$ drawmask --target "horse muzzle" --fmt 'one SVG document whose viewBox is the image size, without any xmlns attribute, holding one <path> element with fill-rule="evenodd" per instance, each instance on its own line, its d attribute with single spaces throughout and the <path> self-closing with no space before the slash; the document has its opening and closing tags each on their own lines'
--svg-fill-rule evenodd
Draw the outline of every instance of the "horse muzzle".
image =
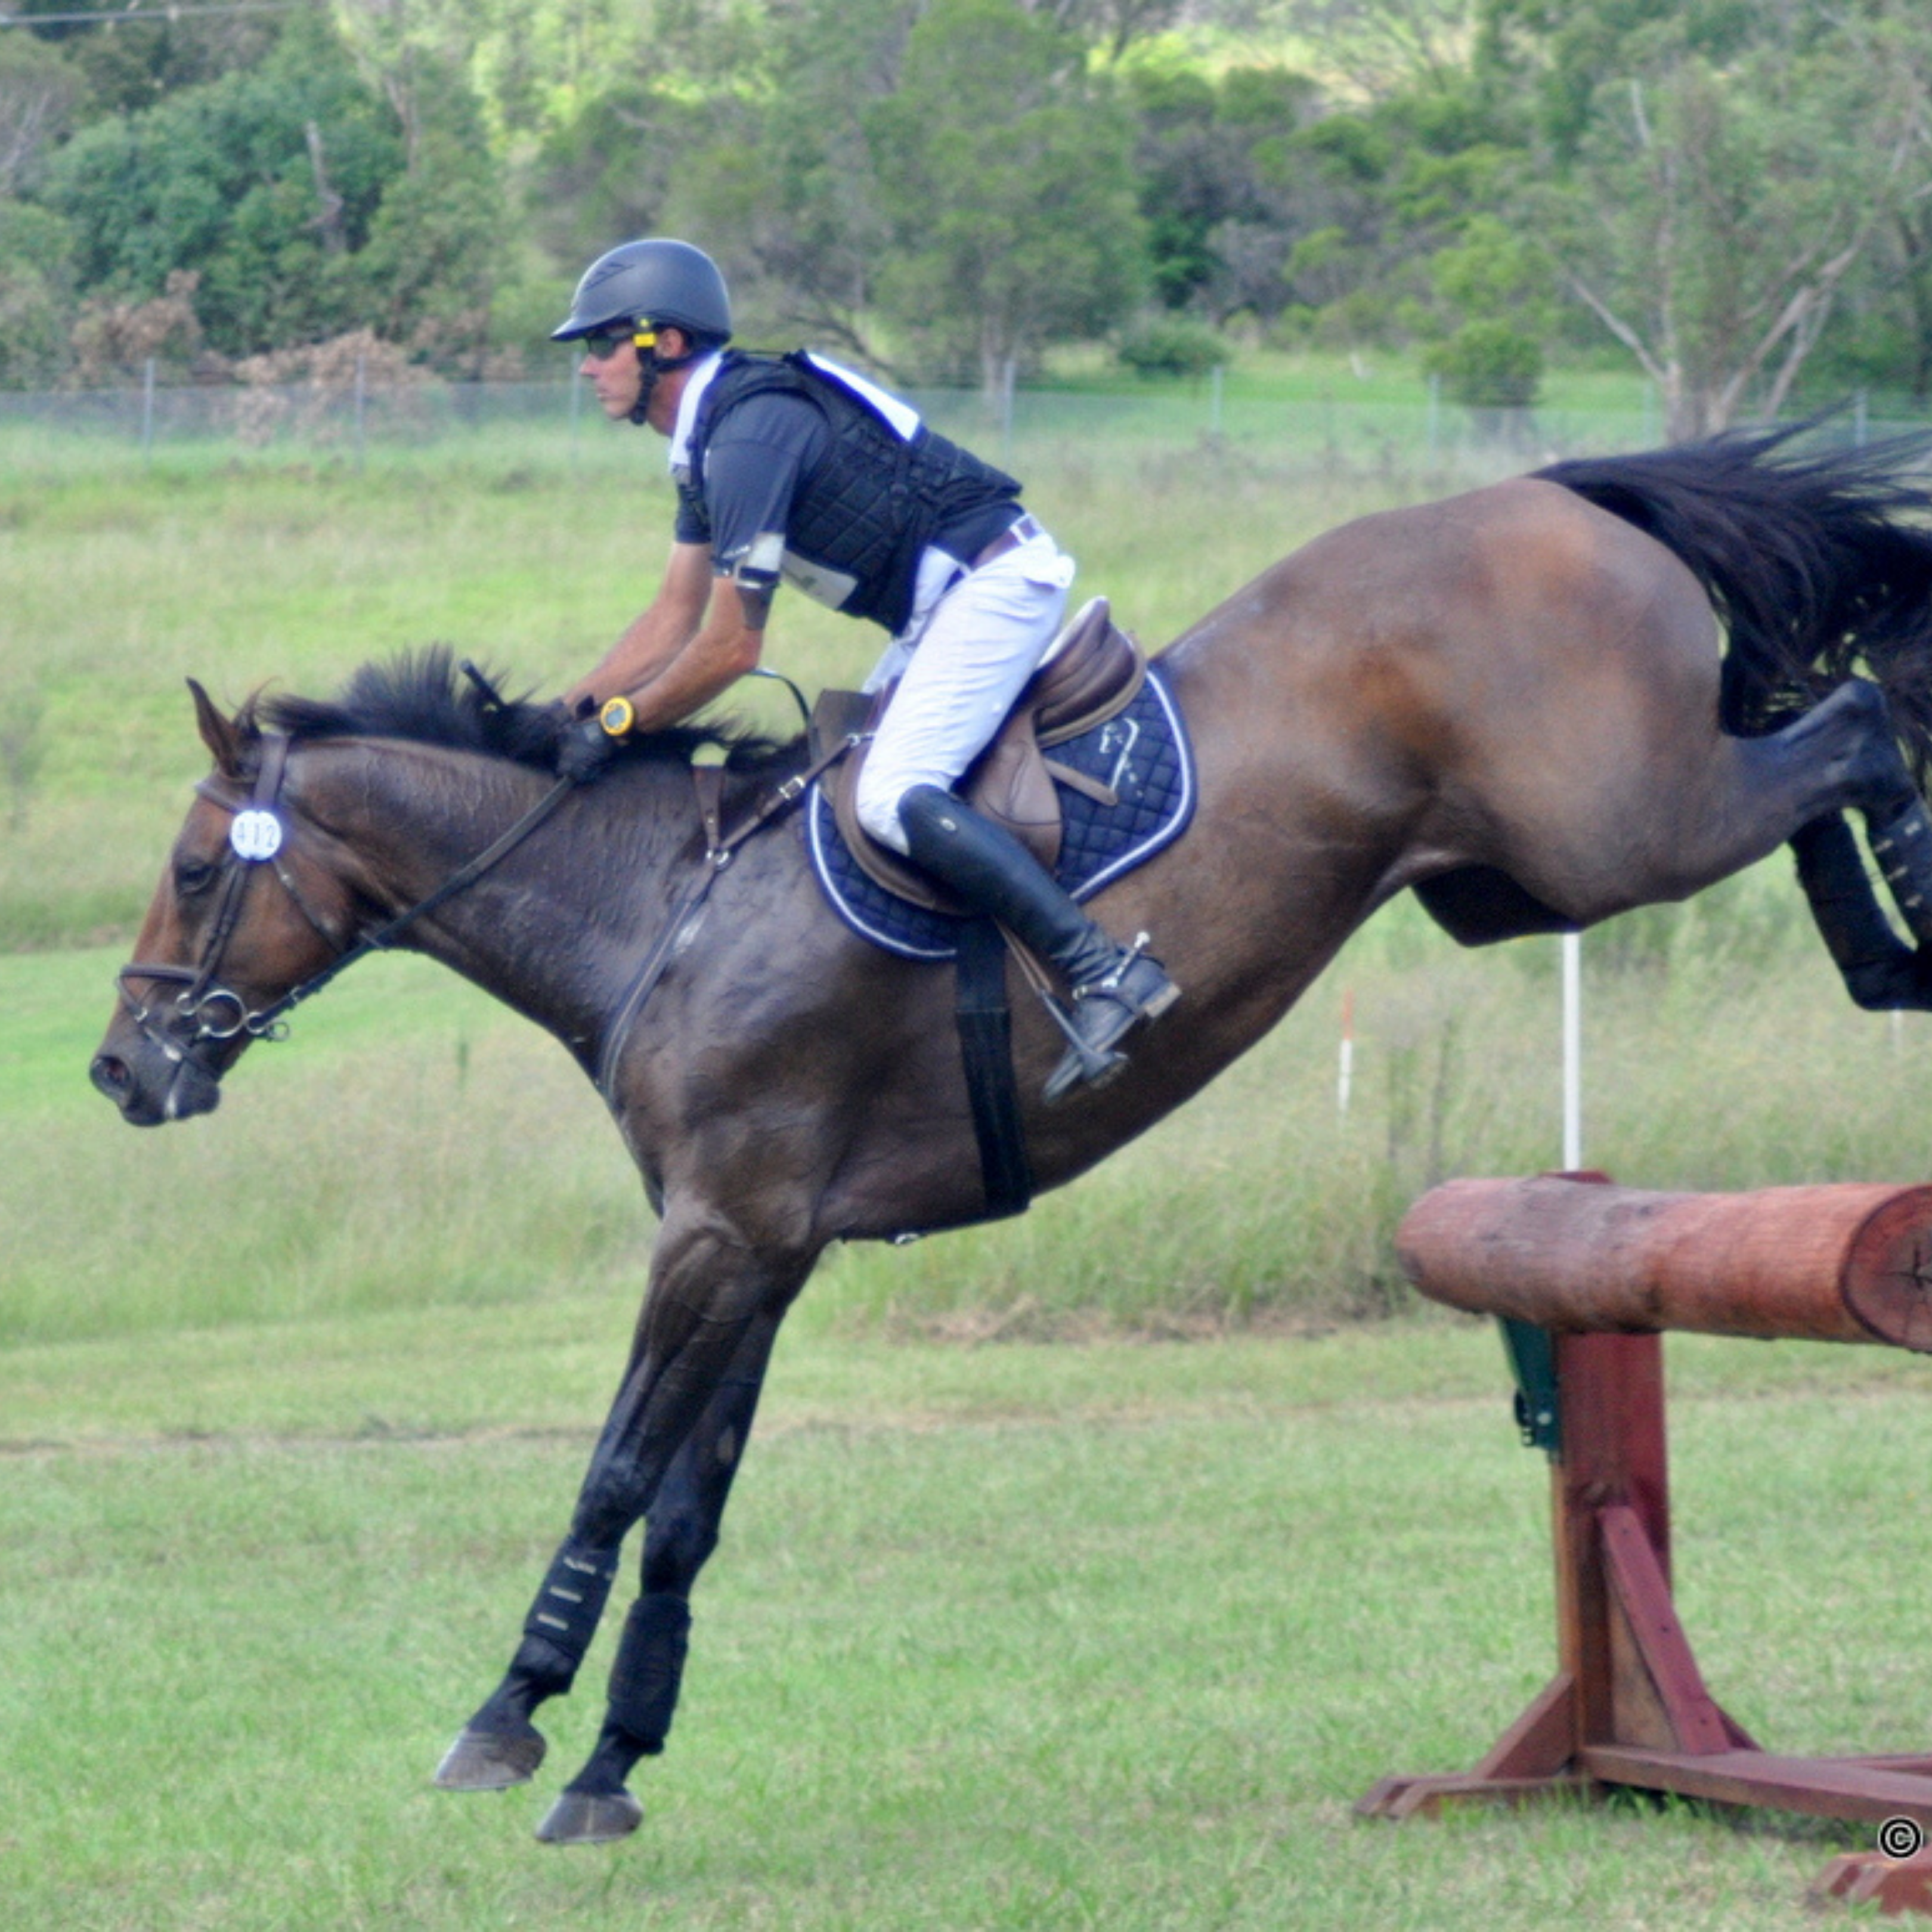
<svg viewBox="0 0 1932 1932">
<path fill-rule="evenodd" d="M 117 1106 L 124 1120 L 134 1126 L 153 1126 L 212 1112 L 220 1104 L 219 1076 L 190 1052 L 172 1057 L 150 1040 L 138 1035 L 132 1040 L 115 1041 L 115 1029 L 90 1064 L 90 1076 L 96 1088 Z"/>
</svg>

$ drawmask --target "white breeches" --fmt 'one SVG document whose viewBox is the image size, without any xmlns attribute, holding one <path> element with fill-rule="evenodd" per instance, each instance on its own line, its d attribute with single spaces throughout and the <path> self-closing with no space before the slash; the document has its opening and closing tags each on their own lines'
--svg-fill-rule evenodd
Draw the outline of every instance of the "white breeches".
<svg viewBox="0 0 1932 1932">
<path fill-rule="evenodd" d="M 947 584 L 960 566 L 943 553 L 929 550 L 922 562 L 912 620 L 891 642 L 866 685 L 869 692 L 899 679 L 867 758 L 855 800 L 857 818 L 872 836 L 902 854 L 908 849 L 898 811 L 898 800 L 914 785 L 931 784 L 949 790 L 992 737 L 1059 632 L 1075 571 L 1075 563 L 1043 532 Z"/>
</svg>

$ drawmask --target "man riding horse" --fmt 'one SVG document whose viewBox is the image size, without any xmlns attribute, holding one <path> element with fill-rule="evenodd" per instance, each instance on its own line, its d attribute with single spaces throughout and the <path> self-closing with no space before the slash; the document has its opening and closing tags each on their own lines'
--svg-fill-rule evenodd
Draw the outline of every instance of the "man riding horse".
<svg viewBox="0 0 1932 1932">
<path fill-rule="evenodd" d="M 1046 1085 L 1048 1098 L 1106 1079 L 1125 1064 L 1114 1045 L 1139 1020 L 1164 1011 L 1179 992 L 1140 940 L 1123 947 L 1087 916 L 1014 837 L 953 796 L 952 788 L 994 735 L 1058 635 L 1075 566 L 1019 502 L 1020 484 L 924 425 L 912 408 L 850 371 L 806 352 L 776 358 L 732 350 L 729 293 L 716 263 L 680 240 L 650 238 L 620 244 L 590 266 L 554 340 L 583 344 L 583 365 L 608 418 L 651 427 L 666 437 L 679 500 L 671 559 L 655 599 L 564 701 L 581 721 L 566 739 L 559 767 L 568 776 L 592 778 L 629 732 L 658 730 L 686 719 L 759 663 L 771 602 L 782 578 L 836 609 L 883 625 L 891 640 L 865 688 L 890 692 L 860 777 L 856 809 L 866 831 L 932 874 L 971 911 L 993 917 L 1063 976 L 1071 998 L 1060 1018 L 1070 1047 Z"/>
</svg>

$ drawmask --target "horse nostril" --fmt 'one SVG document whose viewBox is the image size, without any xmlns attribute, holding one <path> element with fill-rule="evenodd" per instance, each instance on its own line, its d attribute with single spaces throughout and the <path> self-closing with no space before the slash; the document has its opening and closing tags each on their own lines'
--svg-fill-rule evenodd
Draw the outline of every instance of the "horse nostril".
<svg viewBox="0 0 1932 1932">
<path fill-rule="evenodd" d="M 90 1067 L 91 1078 L 98 1090 L 111 1099 L 118 1100 L 131 1084 L 131 1076 L 126 1064 L 115 1056 L 103 1053 L 94 1058 Z"/>
</svg>

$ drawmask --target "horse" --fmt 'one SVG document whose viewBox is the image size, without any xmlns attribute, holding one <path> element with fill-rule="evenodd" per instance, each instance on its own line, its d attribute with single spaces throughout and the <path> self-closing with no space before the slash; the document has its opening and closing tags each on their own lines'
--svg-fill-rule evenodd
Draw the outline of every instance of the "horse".
<svg viewBox="0 0 1932 1932">
<path fill-rule="evenodd" d="M 964 1226 L 988 1211 L 945 966 L 892 957 L 829 914 L 785 800 L 799 789 L 806 749 L 727 732 L 714 808 L 693 805 L 694 727 L 649 736 L 586 786 L 552 782 L 560 714 L 464 682 L 435 652 L 362 669 L 335 700 L 254 698 L 230 716 L 190 680 L 211 759 L 145 920 L 92 1077 L 130 1123 L 148 1126 L 212 1109 L 223 1076 L 254 1039 L 279 1034 L 289 1007 L 374 944 L 404 944 L 442 962 L 554 1034 L 598 1084 L 661 1220 L 628 1358 L 560 1546 L 502 1680 L 464 1726 L 436 1774 L 445 1788 L 495 1789 L 531 1779 L 545 1754 L 537 1708 L 570 1689 L 615 1582 L 626 1533 L 645 1523 L 639 1586 L 617 1646 L 598 1741 L 538 1828 L 555 1844 L 619 1838 L 642 1818 L 629 1779 L 666 1742 L 686 1653 L 692 1586 L 714 1547 L 778 1326 L 826 1244 Z M 1630 455 L 1570 460 L 1428 505 L 1370 515 L 1322 535 L 1235 592 L 1156 656 L 1193 741 L 1198 800 L 1186 835 L 1101 894 L 1095 911 L 1117 934 L 1148 932 L 1184 994 L 1172 1015 L 1137 1036 L 1123 1075 L 1049 1107 L 1039 1092 L 1064 1043 L 1040 1002 L 1018 1001 L 1011 1038 L 1027 1148 L 1039 1186 L 1068 1183 L 1185 1101 L 1280 1020 L 1370 913 L 1406 890 L 1464 944 L 1583 927 L 1641 904 L 1682 898 L 1790 843 L 1822 938 L 1859 1005 L 1932 1010 L 1932 832 L 1920 788 L 1932 738 L 1932 494 L 1914 479 L 1916 446 L 1831 452 L 1780 429 Z M 1859 814 L 1910 939 L 1895 932 L 1863 865 L 1849 812 Z"/>
</svg>

